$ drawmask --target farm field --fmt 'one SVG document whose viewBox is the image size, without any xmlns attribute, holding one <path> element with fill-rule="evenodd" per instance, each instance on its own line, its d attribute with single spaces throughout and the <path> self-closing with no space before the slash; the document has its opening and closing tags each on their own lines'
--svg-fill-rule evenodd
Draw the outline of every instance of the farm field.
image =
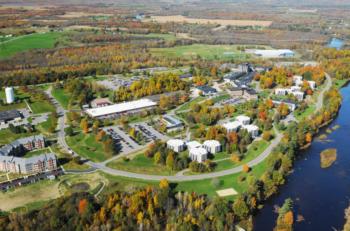
<svg viewBox="0 0 350 231">
<path fill-rule="evenodd" d="M 63 35 L 62 33 L 54 32 L 51 32 L 47 33 L 39 33 L 21 36 L 16 38 L 0 43 L 0 59 L 3 59 L 8 58 L 16 54 L 16 53 L 23 52 L 29 50 L 36 49 L 53 48 L 55 44 Z"/>
<path fill-rule="evenodd" d="M 172 16 L 152 16 L 151 19 L 145 19 L 145 21 L 155 21 L 159 23 L 165 23 L 169 22 L 182 23 L 187 22 L 185 23 L 200 24 L 218 24 L 222 26 L 252 26 L 269 27 L 272 23 L 272 21 L 247 20 L 233 20 L 215 19 L 193 18 L 186 17 L 181 15 L 174 15 Z"/>
<path fill-rule="evenodd" d="M 151 53 L 158 56 L 164 56 L 170 58 L 180 58 L 191 59 L 199 57 L 208 60 L 230 60 L 234 59 L 239 60 L 246 60 L 251 55 L 243 53 L 236 48 L 239 46 L 233 45 L 216 45 L 196 44 L 192 44 L 194 45 L 178 46 L 170 48 L 152 48 Z"/>
</svg>

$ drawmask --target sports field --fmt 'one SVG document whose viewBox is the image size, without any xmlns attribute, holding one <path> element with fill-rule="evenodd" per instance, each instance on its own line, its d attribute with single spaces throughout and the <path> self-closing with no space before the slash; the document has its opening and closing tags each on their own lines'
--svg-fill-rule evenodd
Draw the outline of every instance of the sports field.
<svg viewBox="0 0 350 231">
<path fill-rule="evenodd" d="M 39 33 L 27 35 L 19 36 L 1 43 L 0 44 L 0 59 L 8 58 L 16 54 L 16 53 L 23 52 L 28 50 L 35 49 L 53 48 L 55 43 L 61 38 L 63 37 L 63 34 L 58 32 L 50 32 L 48 33 Z"/>
<path fill-rule="evenodd" d="M 251 56 L 247 54 L 238 50 L 238 46 L 234 45 L 216 45 L 196 44 L 192 44 L 194 45 L 178 46 L 170 48 L 155 48 L 151 49 L 151 53 L 158 56 L 163 56 L 171 58 L 184 58 L 189 59 L 200 58 L 210 60 L 233 60 L 231 59 L 240 60 L 244 60 Z"/>
</svg>

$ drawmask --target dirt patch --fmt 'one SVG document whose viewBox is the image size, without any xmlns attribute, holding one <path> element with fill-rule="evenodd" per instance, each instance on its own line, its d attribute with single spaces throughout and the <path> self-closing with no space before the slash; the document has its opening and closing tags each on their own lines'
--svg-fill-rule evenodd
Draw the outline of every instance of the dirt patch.
<svg viewBox="0 0 350 231">
<path fill-rule="evenodd" d="M 229 189 L 219 190 L 215 192 L 219 195 L 218 196 L 222 197 L 229 196 L 237 195 L 238 193 L 232 188 L 227 188 Z"/>
<path fill-rule="evenodd" d="M 0 209 L 6 211 L 12 210 L 13 209 L 27 204 L 36 202 L 41 201 L 46 201 L 50 200 L 55 199 L 61 196 L 58 187 L 59 183 L 56 181 L 51 181 L 49 182 L 40 182 L 35 184 L 17 188 L 11 191 L 4 193 L 0 193 Z"/>
<path fill-rule="evenodd" d="M 145 19 L 145 21 L 155 21 L 159 23 L 165 23 L 169 22 L 182 23 L 187 22 L 185 23 L 202 24 L 218 24 L 222 26 L 254 26 L 269 27 L 272 23 L 272 21 L 247 20 L 232 20 L 218 19 L 214 19 L 190 18 L 179 15 L 175 15 L 173 16 L 152 16 L 151 19 Z"/>
<path fill-rule="evenodd" d="M 337 150 L 335 149 L 327 149 L 323 151 L 322 151 L 320 155 L 321 167 L 322 168 L 327 168 L 331 166 L 336 160 L 337 156 Z"/>
</svg>

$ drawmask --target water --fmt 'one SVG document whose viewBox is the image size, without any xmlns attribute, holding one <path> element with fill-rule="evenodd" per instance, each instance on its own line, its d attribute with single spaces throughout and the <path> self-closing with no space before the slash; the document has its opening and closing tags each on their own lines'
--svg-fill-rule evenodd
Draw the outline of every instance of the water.
<svg viewBox="0 0 350 231">
<path fill-rule="evenodd" d="M 310 148 L 303 152 L 300 159 L 296 161 L 294 171 L 288 178 L 288 182 L 280 188 L 280 193 L 268 201 L 263 209 L 257 215 L 255 219 L 255 230 L 261 230 L 265 231 L 272 230 L 275 224 L 277 218 L 277 214 L 273 212 L 275 204 L 281 206 L 286 198 L 291 197 L 294 202 L 294 213 L 302 215 L 306 220 L 299 223 L 295 222 L 295 230 L 326 231 L 337 229 L 341 230 L 345 222 L 344 215 L 344 209 L 349 206 L 350 200 L 350 100 L 350 84 L 341 90 L 343 97 L 343 103 L 338 116 L 329 127 L 330 128 L 337 124 L 341 127 L 328 136 L 329 142 L 323 142 L 315 141 Z M 337 160 L 330 168 L 324 169 L 320 169 L 320 152 L 328 148 L 336 148 L 338 151 Z"/>
<path fill-rule="evenodd" d="M 339 50 L 343 47 L 344 43 L 344 41 L 340 39 L 336 38 L 332 38 L 330 42 L 329 42 L 327 46 L 331 48 L 337 48 L 335 49 Z"/>
</svg>

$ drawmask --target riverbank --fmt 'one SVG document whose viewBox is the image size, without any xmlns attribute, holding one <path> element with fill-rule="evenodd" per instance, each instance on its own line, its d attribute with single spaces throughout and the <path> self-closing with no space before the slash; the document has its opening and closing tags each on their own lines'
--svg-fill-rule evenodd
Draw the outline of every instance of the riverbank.
<svg viewBox="0 0 350 231">
<path fill-rule="evenodd" d="M 314 140 L 309 149 L 302 151 L 295 163 L 293 171 L 287 179 L 287 183 L 281 187 L 279 193 L 272 197 L 266 202 L 264 207 L 256 216 L 254 220 L 254 225 L 257 230 L 272 230 L 278 215 L 273 212 L 276 205 L 281 205 L 286 198 L 291 197 L 295 203 L 295 207 L 293 211 L 296 217 L 301 214 L 306 220 L 295 223 L 295 230 L 322 230 L 341 229 L 344 223 L 344 210 L 348 205 L 348 199 L 350 195 L 350 189 L 349 185 L 350 179 L 350 171 L 348 167 L 350 163 L 350 157 L 347 150 L 350 150 L 349 135 L 350 122 L 348 118 L 350 111 L 350 86 L 345 84 L 341 91 L 343 99 L 341 107 L 337 116 L 328 126 L 332 127 L 336 125 L 340 126 L 338 129 L 327 135 L 328 142 L 324 142 L 320 140 Z M 337 159 L 334 163 L 331 168 L 323 169 L 320 166 L 320 158 L 319 154 L 324 150 L 330 148 L 336 148 L 338 152 Z M 320 129 L 319 134 L 326 134 L 327 126 Z"/>
</svg>

